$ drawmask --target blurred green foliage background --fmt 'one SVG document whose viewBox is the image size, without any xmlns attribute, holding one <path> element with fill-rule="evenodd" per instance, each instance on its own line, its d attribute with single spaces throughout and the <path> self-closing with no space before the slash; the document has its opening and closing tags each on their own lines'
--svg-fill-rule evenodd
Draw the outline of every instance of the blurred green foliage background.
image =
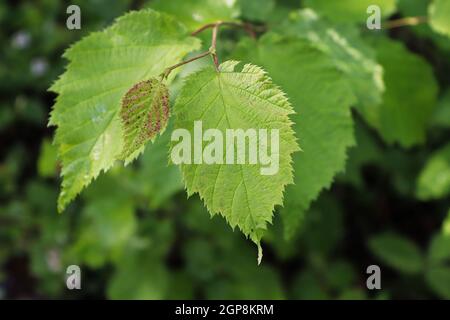
<svg viewBox="0 0 450 320">
<path fill-rule="evenodd" d="M 243 299 L 406 299 L 450 298 L 450 91 L 450 39 L 433 34 L 427 26 L 391 30 L 390 36 L 403 43 L 412 51 L 426 58 L 439 84 L 439 96 L 425 145 L 408 149 L 388 145 L 355 114 L 357 146 L 350 151 L 346 173 L 337 178 L 331 190 L 324 192 L 304 218 L 294 237 L 285 240 L 281 220 L 278 216 L 263 243 L 265 254 L 261 267 L 256 264 L 256 249 L 238 231 L 233 232 L 220 217 L 211 218 L 197 196 L 187 200 L 178 168 L 166 166 L 166 159 L 152 156 L 152 150 L 165 147 L 169 139 L 167 135 L 148 148 L 136 164 L 126 168 L 118 166 L 94 182 L 64 214 L 56 214 L 56 200 L 59 189 L 59 167 L 51 141 L 54 129 L 47 127 L 47 118 L 55 97 L 46 90 L 63 70 L 66 61 L 60 56 L 69 45 L 90 32 L 99 30 L 127 11 L 148 6 L 174 14 L 191 29 L 198 27 L 198 15 L 213 22 L 226 14 L 269 27 L 282 21 L 290 11 L 301 7 L 300 1 L 241 0 L 225 14 L 218 4 L 222 1 L 163 1 L 100 0 L 68 1 L 0 1 L 0 208 L 0 298 L 129 299 L 190 299 L 194 298 Z M 82 291 L 68 291 L 65 286 L 65 269 L 73 263 L 82 267 Z M 71 4 L 80 5 L 82 12 L 82 29 L 70 31 L 66 27 L 66 7 Z M 366 267 L 378 264 L 382 271 L 382 290 L 370 291 L 366 289 Z M 420 15 L 424 1 L 401 1 L 393 15 L 397 17 Z M 221 35 L 220 48 L 224 57 L 231 54 L 236 42 L 236 31 L 225 30 Z"/>
</svg>

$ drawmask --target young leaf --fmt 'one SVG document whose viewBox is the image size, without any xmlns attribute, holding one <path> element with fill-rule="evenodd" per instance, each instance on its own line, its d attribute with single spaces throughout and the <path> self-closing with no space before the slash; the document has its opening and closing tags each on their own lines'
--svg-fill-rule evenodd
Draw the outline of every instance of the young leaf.
<svg viewBox="0 0 450 320">
<path fill-rule="evenodd" d="M 281 213 L 286 226 L 286 236 L 291 235 L 300 221 L 303 214 L 324 188 L 328 188 L 331 184 L 334 176 L 345 168 L 347 149 L 354 144 L 353 123 L 350 108 L 355 99 L 345 77 L 335 66 L 333 60 L 320 50 L 316 48 L 315 44 L 301 39 L 279 36 L 275 34 L 267 34 L 256 43 L 242 43 L 237 54 L 248 60 L 256 61 L 269 71 L 275 82 L 281 85 L 286 91 L 292 102 L 297 113 L 295 117 L 295 129 L 300 141 L 303 152 L 294 154 L 295 184 L 288 186 L 284 208 Z"/>
<path fill-rule="evenodd" d="M 260 169 L 264 168 L 260 163 L 254 164 L 187 164 L 180 166 L 189 196 L 198 192 L 212 215 L 221 213 L 233 228 L 237 226 L 259 246 L 260 241 L 268 223 L 272 221 L 274 206 L 282 204 L 284 190 L 286 185 L 293 182 L 293 176 L 291 164 L 293 152 L 299 150 L 289 117 L 294 111 L 282 91 L 275 86 L 261 68 L 249 64 L 239 67 L 237 61 L 227 61 L 221 65 L 218 72 L 210 66 L 188 77 L 173 109 L 176 117 L 175 128 L 185 128 L 194 136 L 194 121 L 202 120 L 203 131 L 213 128 L 219 130 L 225 138 L 227 129 L 241 129 L 245 131 L 249 129 L 268 129 L 267 137 L 271 136 L 271 130 L 275 129 L 279 130 L 279 171 L 273 175 L 262 175 Z M 198 147 L 192 143 L 191 151 Z M 224 150 L 222 160 L 226 157 Z"/>
<path fill-rule="evenodd" d="M 431 27 L 437 32 L 449 36 L 450 36 L 450 1 L 446 0 L 433 0 L 429 7 L 429 13 L 428 11 Z"/>
<path fill-rule="evenodd" d="M 140 82 L 132 87 L 126 94 L 123 99 L 120 114 L 123 126 L 124 142 L 124 148 L 120 157 L 122 159 L 133 159 L 140 153 L 147 142 L 154 139 L 158 133 L 163 132 L 166 128 L 169 116 L 169 93 L 167 87 L 159 80 L 152 78 L 152 79 Z"/>
<path fill-rule="evenodd" d="M 424 266 L 424 260 L 419 248 L 412 242 L 408 239 L 393 233 L 386 233 L 375 236 L 369 240 L 369 246 L 373 253 L 388 265 L 402 272 L 413 274 L 421 272 Z"/>
<path fill-rule="evenodd" d="M 169 66 L 178 62 L 189 52 L 199 48 L 199 41 L 188 36 L 184 27 L 168 16 L 149 10 L 129 13 L 118 19 L 115 24 L 103 31 L 91 34 L 74 45 L 63 54 L 70 61 L 66 71 L 50 89 L 59 94 L 51 115 L 50 124 L 58 127 L 56 131 L 55 140 L 62 163 L 62 189 L 58 202 L 58 210 L 62 211 L 76 195 L 103 171 L 107 171 L 112 165 L 123 149 L 122 129 L 119 115 L 121 99 L 132 85 L 160 74 Z"/>
</svg>

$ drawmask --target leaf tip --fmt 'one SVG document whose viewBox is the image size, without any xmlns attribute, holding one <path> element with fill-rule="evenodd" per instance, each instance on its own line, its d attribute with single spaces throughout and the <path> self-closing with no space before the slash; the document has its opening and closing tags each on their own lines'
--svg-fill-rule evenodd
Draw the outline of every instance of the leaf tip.
<svg viewBox="0 0 450 320">
<path fill-rule="evenodd" d="M 263 255 L 263 251 L 261 246 L 259 242 L 257 244 L 258 252 L 258 256 L 257 261 L 259 266 L 260 265 L 262 261 Z"/>
</svg>

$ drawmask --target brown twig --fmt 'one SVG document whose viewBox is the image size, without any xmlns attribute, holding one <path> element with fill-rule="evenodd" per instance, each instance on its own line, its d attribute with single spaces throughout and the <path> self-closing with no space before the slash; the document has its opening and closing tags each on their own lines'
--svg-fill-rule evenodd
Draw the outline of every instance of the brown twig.
<svg viewBox="0 0 450 320">
<path fill-rule="evenodd" d="M 386 22 L 386 29 L 391 29 L 406 26 L 413 26 L 428 22 L 428 18 L 423 16 L 420 16 L 416 17 L 408 17 L 395 20 L 389 21 Z"/>
<path fill-rule="evenodd" d="M 242 28 L 253 38 L 256 38 L 256 32 L 252 24 L 246 23 L 230 22 L 222 21 L 216 21 L 218 22 L 206 24 L 190 34 L 193 36 L 195 36 L 204 31 L 208 29 L 212 28 L 212 34 L 211 45 L 208 51 L 202 53 L 192 58 L 169 67 L 160 75 L 161 79 L 167 79 L 169 75 L 174 69 L 202 58 L 208 55 L 211 55 L 216 71 L 219 71 L 219 60 L 217 54 L 217 41 L 219 29 L 222 25 L 228 26 L 232 26 Z"/>
<path fill-rule="evenodd" d="M 217 22 L 213 29 L 212 34 L 211 46 L 209 50 L 213 59 L 214 64 L 217 72 L 218 70 L 219 72 L 219 64 L 216 47 L 217 45 L 217 37 L 220 25 L 223 23 L 221 22 Z"/>
<path fill-rule="evenodd" d="M 207 24 L 198 29 L 191 33 L 191 36 L 195 36 L 206 30 L 210 28 L 212 28 L 217 24 L 215 23 L 209 23 L 211 24 Z"/>
</svg>

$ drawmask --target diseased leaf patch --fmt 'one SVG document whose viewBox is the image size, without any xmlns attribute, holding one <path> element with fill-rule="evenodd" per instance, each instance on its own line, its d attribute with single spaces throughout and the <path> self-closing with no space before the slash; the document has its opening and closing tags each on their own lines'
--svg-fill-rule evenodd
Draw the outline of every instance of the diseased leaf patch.
<svg viewBox="0 0 450 320">
<path fill-rule="evenodd" d="M 153 78 L 149 80 L 140 82 L 133 86 L 125 95 L 122 101 L 122 105 L 120 115 L 123 126 L 124 146 L 120 158 L 125 160 L 129 158 L 133 158 L 142 151 L 147 142 L 155 138 L 157 134 L 163 132 L 167 126 L 169 115 L 169 93 L 167 87 L 163 83 Z"/>
</svg>

